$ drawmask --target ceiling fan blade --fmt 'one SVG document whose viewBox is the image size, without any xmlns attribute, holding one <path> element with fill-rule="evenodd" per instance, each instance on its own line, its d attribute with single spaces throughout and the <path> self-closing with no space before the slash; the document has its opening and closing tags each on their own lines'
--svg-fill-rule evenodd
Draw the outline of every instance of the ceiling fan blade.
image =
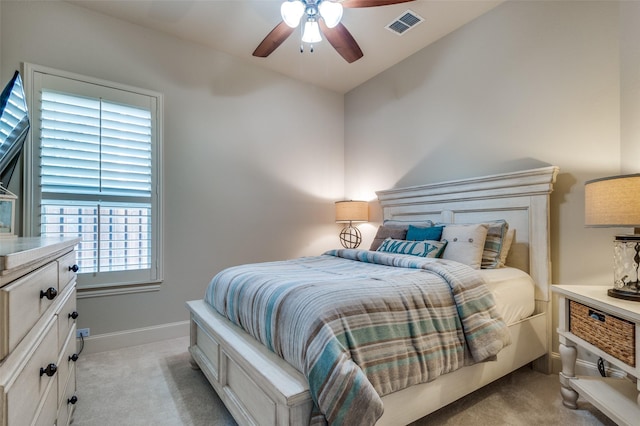
<svg viewBox="0 0 640 426">
<path fill-rule="evenodd" d="M 333 28 L 329 28 L 324 24 L 323 20 L 319 20 L 320 27 L 324 35 L 329 42 L 344 59 L 349 63 L 351 63 L 363 57 L 363 53 L 356 41 L 350 33 L 342 23 L 339 24 Z"/>
<path fill-rule="evenodd" d="M 415 1 L 413 0 L 345 0 L 341 2 L 341 3 L 344 8 L 354 8 L 373 7 L 390 5 L 408 2 Z"/>
<path fill-rule="evenodd" d="M 258 46 L 253 53 L 253 56 L 260 57 L 267 57 L 277 48 L 293 33 L 294 29 L 290 27 L 283 21 L 278 24 L 263 40 Z"/>
</svg>

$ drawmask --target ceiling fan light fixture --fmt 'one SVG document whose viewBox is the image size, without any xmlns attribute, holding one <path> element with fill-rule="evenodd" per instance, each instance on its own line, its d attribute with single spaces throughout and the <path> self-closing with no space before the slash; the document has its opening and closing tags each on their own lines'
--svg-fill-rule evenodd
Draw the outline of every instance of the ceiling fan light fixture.
<svg viewBox="0 0 640 426">
<path fill-rule="evenodd" d="M 281 15 L 283 20 L 288 26 L 292 28 L 296 28 L 299 24 L 301 18 L 305 12 L 305 6 L 302 1 L 298 0 L 287 0 L 282 3 L 281 8 Z"/>
<path fill-rule="evenodd" d="M 311 44 L 320 42 L 322 39 L 318 23 L 314 18 L 308 18 L 305 24 L 302 36 L 302 42 L 309 43 Z"/>
<path fill-rule="evenodd" d="M 319 12 L 328 28 L 334 28 L 340 21 L 342 17 L 343 13 L 343 7 L 341 3 L 334 2 L 332 1 L 324 0 L 320 2 L 318 8 Z"/>
</svg>

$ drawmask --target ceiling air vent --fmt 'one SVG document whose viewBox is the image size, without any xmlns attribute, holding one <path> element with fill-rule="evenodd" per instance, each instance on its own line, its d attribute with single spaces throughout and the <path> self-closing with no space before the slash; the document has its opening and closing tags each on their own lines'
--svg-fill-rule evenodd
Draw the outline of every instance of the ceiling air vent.
<svg viewBox="0 0 640 426">
<path fill-rule="evenodd" d="M 424 19 L 411 10 L 408 10 L 405 12 L 392 22 L 385 27 L 389 30 L 399 35 L 403 34 L 418 24 L 424 21 Z"/>
</svg>

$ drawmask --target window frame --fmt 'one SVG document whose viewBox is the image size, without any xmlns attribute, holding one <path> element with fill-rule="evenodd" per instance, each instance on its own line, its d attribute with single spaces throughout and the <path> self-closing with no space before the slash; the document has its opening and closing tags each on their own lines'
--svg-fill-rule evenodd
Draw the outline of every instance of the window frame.
<svg viewBox="0 0 640 426">
<path fill-rule="evenodd" d="M 141 278 L 140 270 L 94 273 L 78 274 L 78 298 L 159 290 L 160 284 L 164 279 L 163 268 L 163 180 L 162 174 L 163 134 L 163 94 L 153 91 L 28 63 L 23 63 L 23 78 L 31 123 L 31 128 L 24 146 L 23 179 L 23 236 L 40 236 L 40 207 L 41 201 L 39 176 L 40 168 L 39 163 L 40 139 L 34 135 L 39 134 L 40 119 L 39 110 L 39 93 L 36 86 L 36 74 L 45 74 L 94 86 L 96 90 L 104 89 L 122 91 L 153 98 L 156 110 L 152 112 L 152 204 L 152 266 L 147 277 Z M 74 93 L 81 96 L 83 93 Z"/>
</svg>

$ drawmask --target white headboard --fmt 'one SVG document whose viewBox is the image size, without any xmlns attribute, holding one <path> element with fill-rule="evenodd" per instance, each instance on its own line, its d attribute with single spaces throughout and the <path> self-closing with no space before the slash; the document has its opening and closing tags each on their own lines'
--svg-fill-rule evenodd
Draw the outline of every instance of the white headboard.
<svg viewBox="0 0 640 426">
<path fill-rule="evenodd" d="M 542 168 L 396 189 L 377 191 L 378 198 L 383 210 L 383 219 L 414 220 L 424 220 L 429 219 L 435 222 L 456 223 L 475 223 L 484 221 L 504 219 L 509 223 L 509 227 L 515 229 L 515 237 L 506 263 L 528 272 L 536 283 L 536 300 L 549 302 L 551 277 L 550 246 L 550 195 L 559 169 L 554 166 Z"/>
</svg>

